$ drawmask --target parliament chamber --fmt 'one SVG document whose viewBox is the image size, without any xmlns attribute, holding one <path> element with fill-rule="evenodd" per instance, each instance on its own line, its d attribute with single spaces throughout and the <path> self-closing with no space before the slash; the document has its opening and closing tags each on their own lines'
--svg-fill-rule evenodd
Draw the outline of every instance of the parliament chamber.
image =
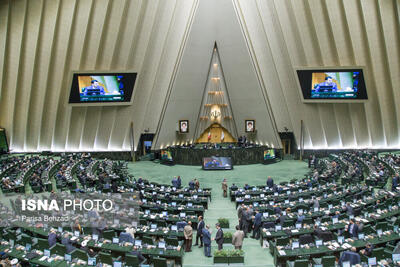
<svg viewBox="0 0 400 267">
<path fill-rule="evenodd" d="M 50 266 L 145 267 L 202 267 L 225 266 L 265 267 L 339 267 L 400 266 L 400 79 L 400 0 L 34 0 L 0 0 L 0 267 Z"/>
</svg>

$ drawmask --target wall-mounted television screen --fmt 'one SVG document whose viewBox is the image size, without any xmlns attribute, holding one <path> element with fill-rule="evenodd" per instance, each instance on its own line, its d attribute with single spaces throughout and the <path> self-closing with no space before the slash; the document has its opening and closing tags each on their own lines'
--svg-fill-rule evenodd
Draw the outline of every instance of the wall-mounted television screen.
<svg viewBox="0 0 400 267">
<path fill-rule="evenodd" d="M 103 103 L 108 104 L 113 103 L 126 104 L 124 105 L 130 104 L 133 91 L 137 75 L 137 73 L 73 73 L 72 82 L 69 100 L 69 103 L 75 104 Z"/>
<path fill-rule="evenodd" d="M 166 150 L 161 150 L 161 160 L 164 161 L 173 161 L 173 159 L 170 151 Z"/>
<path fill-rule="evenodd" d="M 334 100 L 346 101 L 359 100 L 368 100 L 363 70 L 361 69 L 310 69 L 302 70 L 298 69 L 297 74 L 304 100 L 307 102 L 311 102 L 315 100 L 326 100 L 326 102 Z"/>
<path fill-rule="evenodd" d="M 264 160 L 276 159 L 275 158 L 275 153 L 274 149 L 267 149 L 269 150 L 265 150 L 264 153 Z"/>
<path fill-rule="evenodd" d="M 203 158 L 203 169 L 206 170 L 230 170 L 233 168 L 232 163 L 232 161 L 230 157 L 218 157 L 212 156 L 214 157 L 207 157 Z"/>
</svg>

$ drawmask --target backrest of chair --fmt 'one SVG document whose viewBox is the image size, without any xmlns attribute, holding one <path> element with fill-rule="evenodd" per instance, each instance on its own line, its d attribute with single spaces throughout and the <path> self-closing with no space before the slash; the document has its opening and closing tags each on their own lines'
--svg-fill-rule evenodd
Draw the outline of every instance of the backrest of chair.
<svg viewBox="0 0 400 267">
<path fill-rule="evenodd" d="M 82 250 L 78 249 L 76 249 L 71 253 L 72 257 L 72 258 L 76 258 L 81 260 L 86 261 L 88 260 L 88 256 L 86 252 Z"/>
<path fill-rule="evenodd" d="M 37 243 L 37 248 L 40 250 L 48 249 L 49 247 L 48 240 L 46 239 L 38 238 Z"/>
<path fill-rule="evenodd" d="M 153 258 L 154 267 L 167 267 L 167 260 L 164 258 L 157 257 Z"/>
<path fill-rule="evenodd" d="M 290 240 L 288 239 L 290 238 L 284 237 L 280 238 L 277 238 L 276 241 L 276 245 L 279 246 L 284 246 L 288 245 Z"/>
<path fill-rule="evenodd" d="M 112 240 L 115 236 L 115 231 L 113 230 L 106 230 L 108 231 L 103 231 L 103 235 L 102 233 L 103 238 L 110 240 Z"/>
<path fill-rule="evenodd" d="M 56 244 L 52 251 L 51 250 L 52 254 L 56 254 L 62 256 L 64 256 L 65 255 L 67 251 L 66 246 L 58 243 L 56 243 Z"/>
<path fill-rule="evenodd" d="M 323 266 L 324 267 L 328 267 L 335 266 L 336 259 L 335 256 L 324 256 L 323 258 L 322 256 L 321 262 Z"/>
<path fill-rule="evenodd" d="M 178 239 L 175 237 L 166 237 L 165 240 L 166 240 L 166 244 L 169 245 L 174 246 L 178 246 L 179 244 Z"/>
<path fill-rule="evenodd" d="M 308 267 L 309 263 L 309 261 L 305 259 L 301 260 L 295 260 L 294 263 L 294 267 Z"/>
<path fill-rule="evenodd" d="M 133 255 L 131 255 L 127 254 L 125 257 L 125 266 L 132 267 L 138 267 L 139 265 L 139 260 L 137 256 Z"/>
<path fill-rule="evenodd" d="M 113 265 L 113 262 L 111 254 L 105 253 L 103 252 L 99 252 L 98 257 L 99 255 L 99 261 L 103 263 L 110 264 L 108 265 Z"/>
<path fill-rule="evenodd" d="M 142 243 L 152 245 L 154 244 L 152 237 L 148 236 L 143 236 L 142 239 Z"/>
<path fill-rule="evenodd" d="M 384 248 L 382 247 L 380 248 L 374 248 L 372 252 L 372 256 L 370 257 L 376 257 L 377 261 L 379 261 L 384 258 L 385 258 L 384 253 Z"/>
</svg>

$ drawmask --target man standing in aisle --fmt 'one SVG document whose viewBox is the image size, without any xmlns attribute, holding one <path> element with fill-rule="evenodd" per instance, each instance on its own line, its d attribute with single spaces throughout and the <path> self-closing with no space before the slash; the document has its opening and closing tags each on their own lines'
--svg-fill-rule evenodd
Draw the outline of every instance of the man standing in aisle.
<svg viewBox="0 0 400 267">
<path fill-rule="evenodd" d="M 198 219 L 197 230 L 196 237 L 196 241 L 195 246 L 199 245 L 198 244 L 199 239 L 200 241 L 200 246 L 198 247 L 202 247 L 203 245 L 202 232 L 205 225 L 204 221 L 203 220 L 202 216 L 199 216 Z"/>
<path fill-rule="evenodd" d="M 191 221 L 189 221 L 187 225 L 184 228 L 185 246 L 185 252 L 191 252 L 192 241 L 193 231 L 192 227 L 191 226 Z"/>
<path fill-rule="evenodd" d="M 244 232 L 241 230 L 240 229 L 238 225 L 236 227 L 236 231 L 233 235 L 232 239 L 232 243 L 236 250 L 237 249 L 242 249 L 242 246 L 244 238 Z"/>
<path fill-rule="evenodd" d="M 253 231 L 253 233 L 252 238 L 256 238 L 258 240 L 260 237 L 260 230 L 262 219 L 262 215 L 257 208 L 256 213 L 256 214 L 254 218 Z"/>
<path fill-rule="evenodd" d="M 222 183 L 223 197 L 226 198 L 227 196 L 227 191 L 228 187 L 227 183 L 227 179 L 225 178 Z"/>
<path fill-rule="evenodd" d="M 205 225 L 207 226 L 202 230 L 202 235 L 204 247 L 204 253 L 206 257 L 211 257 L 211 232 L 209 230 L 210 226 L 209 225 Z"/>
<path fill-rule="evenodd" d="M 216 235 L 215 240 L 218 246 L 218 250 L 222 250 L 223 248 L 223 244 L 224 240 L 223 235 L 223 230 L 221 228 L 219 223 L 216 224 L 217 231 Z"/>
</svg>

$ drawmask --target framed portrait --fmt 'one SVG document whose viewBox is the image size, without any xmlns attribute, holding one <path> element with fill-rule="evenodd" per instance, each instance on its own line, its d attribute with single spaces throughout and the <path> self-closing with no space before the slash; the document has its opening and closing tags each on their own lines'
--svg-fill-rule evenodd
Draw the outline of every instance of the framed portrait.
<svg viewBox="0 0 400 267">
<path fill-rule="evenodd" d="M 179 132 L 182 133 L 188 133 L 189 131 L 189 121 L 187 120 L 180 120 L 179 123 Z"/>
<path fill-rule="evenodd" d="M 245 120 L 245 132 L 255 132 L 255 120 Z"/>
</svg>

